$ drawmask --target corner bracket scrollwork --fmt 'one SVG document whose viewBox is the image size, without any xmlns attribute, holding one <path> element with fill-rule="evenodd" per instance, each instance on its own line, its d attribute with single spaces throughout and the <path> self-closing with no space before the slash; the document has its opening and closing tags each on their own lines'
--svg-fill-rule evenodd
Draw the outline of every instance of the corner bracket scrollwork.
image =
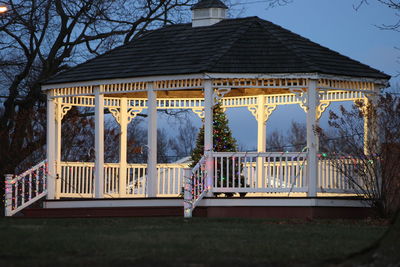
<svg viewBox="0 0 400 267">
<path fill-rule="evenodd" d="M 200 119 L 204 119 L 205 115 L 204 112 L 204 108 L 192 108 L 192 110 L 195 114 L 199 116 Z"/>
<path fill-rule="evenodd" d="M 55 116 L 57 121 L 62 121 L 63 117 L 67 114 L 70 109 L 71 111 L 72 105 L 60 104 L 58 104 L 57 107 L 56 116 Z"/>
<path fill-rule="evenodd" d="M 264 114 L 262 114 L 262 119 L 264 123 L 267 122 L 270 117 L 275 109 L 277 108 L 277 105 L 265 105 Z M 248 109 L 256 119 L 257 121 L 259 118 L 259 108 L 255 105 L 252 105 L 248 106 Z"/>
<path fill-rule="evenodd" d="M 231 88 L 219 88 L 215 90 L 214 89 L 213 98 L 214 102 L 213 103 L 214 105 L 218 103 L 225 95 L 231 91 Z"/>
<path fill-rule="evenodd" d="M 271 115 L 272 115 L 273 111 L 275 111 L 277 107 L 277 105 L 267 105 L 269 106 L 265 106 L 264 118 L 263 118 L 265 123 L 266 122 L 267 122 Z"/>
<path fill-rule="evenodd" d="M 324 102 L 326 101 L 322 102 L 318 105 L 317 110 L 317 115 L 316 115 L 318 120 L 320 119 L 323 113 L 330 105 L 330 102 Z"/>
<path fill-rule="evenodd" d="M 142 112 L 144 110 L 141 108 L 129 108 L 127 112 L 127 123 L 130 123 L 137 115 L 138 114 Z M 118 123 L 121 124 L 121 117 L 120 108 L 109 108 L 109 110 L 110 112 Z"/>
<path fill-rule="evenodd" d="M 308 109 L 308 106 L 306 94 L 304 91 L 294 88 L 289 88 L 290 92 L 294 94 L 299 100 L 299 104 L 302 109 L 307 113 Z"/>
<path fill-rule="evenodd" d="M 120 124 L 120 109 L 118 108 L 109 108 L 109 112 L 110 111 L 112 115 L 119 124 Z"/>
<path fill-rule="evenodd" d="M 318 91 L 317 100 L 317 107 L 316 114 L 317 120 L 319 120 L 326 109 L 330 106 L 331 102 L 328 100 L 327 99 L 328 92 L 326 91 Z"/>
<path fill-rule="evenodd" d="M 248 109 L 257 120 L 257 111 L 258 109 L 256 105 L 250 105 L 249 104 Z"/>
<path fill-rule="evenodd" d="M 137 115 L 143 111 L 143 109 L 141 108 L 129 108 L 127 114 L 128 112 L 128 123 L 130 123 Z"/>
</svg>

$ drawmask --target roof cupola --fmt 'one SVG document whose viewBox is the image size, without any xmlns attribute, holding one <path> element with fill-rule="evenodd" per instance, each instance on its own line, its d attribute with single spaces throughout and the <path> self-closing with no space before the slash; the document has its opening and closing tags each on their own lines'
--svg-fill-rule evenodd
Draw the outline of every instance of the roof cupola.
<svg viewBox="0 0 400 267">
<path fill-rule="evenodd" d="M 192 6 L 192 26 L 195 27 L 211 26 L 221 21 L 226 18 L 226 12 L 228 8 L 224 3 L 219 0 L 200 0 L 198 3 Z"/>
</svg>

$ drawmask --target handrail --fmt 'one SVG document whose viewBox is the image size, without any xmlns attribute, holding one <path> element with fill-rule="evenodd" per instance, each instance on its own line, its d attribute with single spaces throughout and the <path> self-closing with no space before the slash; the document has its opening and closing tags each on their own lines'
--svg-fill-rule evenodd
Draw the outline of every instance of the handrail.
<svg viewBox="0 0 400 267">
<path fill-rule="evenodd" d="M 29 206 L 38 200 L 47 195 L 47 181 L 48 177 L 47 168 L 47 160 L 44 160 L 26 171 L 16 176 L 10 175 L 11 174 L 6 175 L 5 184 L 6 188 L 5 197 L 5 216 L 11 216 L 15 214 L 25 208 Z"/>
<path fill-rule="evenodd" d="M 192 216 L 193 211 L 198 204 L 208 191 L 208 189 L 205 185 L 205 163 L 206 159 L 204 155 L 200 160 L 195 166 L 192 170 L 189 169 L 185 169 L 184 182 L 185 180 L 184 191 L 184 217 L 187 218 L 193 217 Z"/>
<path fill-rule="evenodd" d="M 59 163 L 61 164 L 59 165 L 72 166 L 70 167 L 77 166 L 95 166 L 94 162 L 71 162 L 63 161 Z M 163 168 L 170 167 L 185 167 L 189 164 L 187 163 L 161 163 L 157 164 L 157 167 Z M 129 167 L 147 167 L 147 163 L 127 163 L 126 166 Z M 119 167 L 120 165 L 120 163 L 104 163 L 104 167 Z"/>
<path fill-rule="evenodd" d="M 307 152 L 213 152 L 212 156 L 215 157 L 262 157 L 266 158 L 271 157 L 303 157 L 307 155 Z"/>
</svg>

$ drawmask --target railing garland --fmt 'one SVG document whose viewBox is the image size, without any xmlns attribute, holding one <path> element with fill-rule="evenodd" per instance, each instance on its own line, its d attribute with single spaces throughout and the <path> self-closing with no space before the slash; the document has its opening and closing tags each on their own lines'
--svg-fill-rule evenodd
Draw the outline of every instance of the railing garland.
<svg viewBox="0 0 400 267">
<path fill-rule="evenodd" d="M 192 213 L 195 208 L 208 191 L 208 189 L 205 185 L 205 179 L 207 175 L 205 168 L 205 163 L 206 159 L 204 155 L 200 160 L 195 166 L 192 170 L 188 169 L 185 170 L 184 181 L 185 179 L 184 192 L 184 218 L 188 218 L 192 217 Z"/>
<path fill-rule="evenodd" d="M 21 174 L 16 176 L 10 175 L 6 175 L 5 184 L 5 216 L 11 216 L 32 204 L 36 201 L 47 195 L 47 183 L 48 177 L 47 160 L 45 160 L 26 171 Z"/>
</svg>

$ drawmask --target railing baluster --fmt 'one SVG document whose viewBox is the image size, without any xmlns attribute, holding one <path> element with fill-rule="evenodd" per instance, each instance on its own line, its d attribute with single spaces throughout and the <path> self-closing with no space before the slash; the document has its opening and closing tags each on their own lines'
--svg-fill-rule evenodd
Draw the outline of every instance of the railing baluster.
<svg viewBox="0 0 400 267">
<path fill-rule="evenodd" d="M 36 196 L 40 194 L 39 191 L 39 184 L 40 186 L 39 182 L 39 178 L 36 170 L 33 171 L 33 172 L 36 179 Z"/>
<path fill-rule="evenodd" d="M 164 171 L 163 175 L 165 187 L 164 190 L 165 190 L 165 194 L 169 194 L 169 188 L 168 177 L 169 169 L 165 168 L 164 167 Z"/>
<path fill-rule="evenodd" d="M 218 167 L 217 168 L 218 164 L 217 165 L 218 158 L 216 157 L 214 157 L 214 171 L 213 173 L 214 177 L 214 181 L 213 186 L 214 184 L 214 188 L 218 188 L 218 177 L 217 173 Z"/>
<path fill-rule="evenodd" d="M 233 155 L 232 160 L 232 172 L 233 188 L 237 187 L 236 186 L 235 180 L 239 180 L 238 181 L 238 186 L 240 189 L 240 178 L 238 175 L 237 179 L 234 178 L 236 177 L 235 170 L 235 158 Z"/>
<path fill-rule="evenodd" d="M 261 156 L 261 167 L 260 165 L 261 171 L 261 181 L 262 185 L 261 183 L 261 188 L 264 189 L 267 187 L 267 181 L 266 172 L 266 168 L 265 164 L 266 160 L 265 154 L 264 156 Z"/>
<path fill-rule="evenodd" d="M 84 174 L 83 176 L 84 170 L 84 166 L 80 166 L 78 170 L 79 175 L 78 192 L 80 194 L 84 193 L 84 188 L 83 184 L 84 180 L 83 181 L 84 177 Z"/>
<path fill-rule="evenodd" d="M 224 162 L 223 157 L 220 157 L 220 175 L 221 187 L 226 187 L 226 185 L 224 185 L 223 177 L 224 171 Z"/>
<path fill-rule="evenodd" d="M 72 187 L 72 192 L 76 194 L 77 192 L 78 194 L 77 189 L 78 180 L 77 173 L 77 168 L 79 167 L 75 166 L 73 168 L 72 166 L 72 171 L 71 175 L 73 180 Z"/>
<path fill-rule="evenodd" d="M 32 173 L 29 173 L 29 180 L 28 185 L 29 183 L 29 189 L 28 198 L 29 200 L 32 199 L 32 189 L 33 191 L 32 184 Z"/>
<path fill-rule="evenodd" d="M 26 176 L 22 176 L 24 177 L 21 180 L 21 204 L 22 206 L 25 202 L 25 180 Z"/>
<path fill-rule="evenodd" d="M 237 156 L 239 157 L 237 157 L 238 167 L 238 177 L 239 175 L 240 187 L 243 182 L 243 188 L 244 187 L 246 187 L 246 182 L 244 174 L 242 179 L 242 157 Z M 243 178 L 243 181 L 242 180 Z"/>
<path fill-rule="evenodd" d="M 293 158 L 294 157 L 287 157 L 290 158 L 290 162 L 288 162 L 288 187 L 291 188 L 295 188 L 296 182 L 296 176 L 295 178 L 296 173 L 294 172 L 293 172 L 295 164 Z"/>
<path fill-rule="evenodd" d="M 92 196 L 94 193 L 94 174 L 93 176 L 94 171 L 94 167 L 90 167 L 92 166 L 88 167 L 89 169 L 89 190 L 90 190 L 89 192 Z"/>
<path fill-rule="evenodd" d="M 273 173 L 274 179 L 274 186 L 272 187 L 277 188 L 277 187 L 278 171 L 276 161 L 276 156 L 274 156 L 273 161 L 273 171 L 274 175 Z"/>
<path fill-rule="evenodd" d="M 233 183 L 233 179 L 231 179 L 230 175 L 229 164 L 230 166 L 229 162 L 229 158 L 227 156 L 226 161 L 226 173 L 227 187 L 229 188 L 233 186 L 231 186 Z"/>
<path fill-rule="evenodd" d="M 90 193 L 89 188 L 89 179 L 90 181 L 89 176 L 90 178 L 89 173 L 89 168 L 86 166 L 84 166 L 85 173 L 84 180 L 85 178 L 84 184 L 85 182 L 85 188 L 84 192 L 85 194 L 89 194 Z"/>
<path fill-rule="evenodd" d="M 286 156 L 281 158 L 283 159 L 282 165 L 283 163 L 283 170 L 284 178 L 283 176 L 284 181 L 283 183 L 285 188 L 287 188 L 289 183 L 288 166 L 288 157 Z"/>
</svg>

